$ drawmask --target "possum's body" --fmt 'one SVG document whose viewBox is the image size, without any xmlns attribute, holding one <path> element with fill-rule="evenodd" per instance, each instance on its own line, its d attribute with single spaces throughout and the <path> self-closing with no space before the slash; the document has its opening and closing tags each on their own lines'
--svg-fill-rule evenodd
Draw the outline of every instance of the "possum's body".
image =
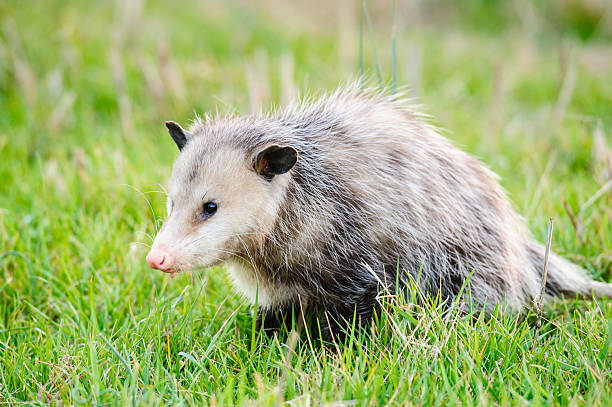
<svg viewBox="0 0 612 407">
<path fill-rule="evenodd" d="M 168 128 L 182 151 L 174 167 L 169 196 L 170 214 L 151 251 L 161 250 L 173 261 L 157 268 L 174 273 L 197 265 L 205 266 L 224 261 L 229 263 L 230 276 L 238 290 L 265 310 L 282 311 L 300 303 L 313 312 L 329 313 L 323 322 L 350 320 L 356 312 L 362 322 L 368 320 L 377 306 L 377 296 L 384 286 L 394 293 L 397 280 L 403 286 L 412 277 L 428 295 L 454 300 L 469 276 L 471 302 L 490 311 L 499 304 L 518 310 L 529 304 L 540 292 L 545 248 L 534 240 L 520 217 L 515 213 L 494 175 L 482 163 L 455 147 L 401 103 L 381 96 L 345 89 L 316 102 L 306 101 L 267 116 L 231 117 L 197 121 L 187 133 L 175 124 Z M 590 281 L 582 269 L 552 254 L 548 270 L 547 293 L 552 296 L 570 294 L 611 296 L 610 285 Z M 203 202 L 215 204 L 215 215 L 196 215 Z"/>
</svg>

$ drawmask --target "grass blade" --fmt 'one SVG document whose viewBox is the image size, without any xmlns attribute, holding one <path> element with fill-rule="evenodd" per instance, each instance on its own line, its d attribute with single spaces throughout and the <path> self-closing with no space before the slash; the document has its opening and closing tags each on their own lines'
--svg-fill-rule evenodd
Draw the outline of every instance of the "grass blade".
<svg viewBox="0 0 612 407">
<path fill-rule="evenodd" d="M 397 64 L 396 41 L 397 34 L 396 13 L 396 7 L 395 0 L 392 0 L 392 23 L 391 46 L 392 57 L 391 66 L 392 71 L 391 78 L 391 89 L 393 95 L 397 92 Z"/>
<path fill-rule="evenodd" d="M 383 80 L 379 61 L 374 33 L 369 14 L 366 5 L 365 0 L 362 3 L 362 11 L 366 21 L 370 38 L 372 45 L 373 54 L 374 54 L 376 74 L 378 79 L 380 88 L 383 89 Z"/>
</svg>

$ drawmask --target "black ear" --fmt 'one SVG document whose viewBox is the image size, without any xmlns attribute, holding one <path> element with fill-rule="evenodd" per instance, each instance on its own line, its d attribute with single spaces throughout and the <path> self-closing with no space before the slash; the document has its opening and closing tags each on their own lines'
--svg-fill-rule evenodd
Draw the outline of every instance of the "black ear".
<svg viewBox="0 0 612 407">
<path fill-rule="evenodd" d="M 271 145 L 266 148 L 257 155 L 254 164 L 254 170 L 259 174 L 270 180 L 276 175 L 283 174 L 289 171 L 294 166 L 297 161 L 297 152 L 293 147 L 285 146 Z"/>
<path fill-rule="evenodd" d="M 187 142 L 187 140 L 189 133 L 182 128 L 179 124 L 173 121 L 166 121 L 165 124 L 172 138 L 178 146 L 179 151 L 181 151 Z"/>
</svg>

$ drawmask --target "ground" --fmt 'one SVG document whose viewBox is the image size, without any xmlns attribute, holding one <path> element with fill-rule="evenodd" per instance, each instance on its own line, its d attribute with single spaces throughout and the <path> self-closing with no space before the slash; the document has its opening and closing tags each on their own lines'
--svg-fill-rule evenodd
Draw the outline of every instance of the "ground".
<svg viewBox="0 0 612 407">
<path fill-rule="evenodd" d="M 376 60 L 386 89 L 401 88 L 420 105 L 447 137 L 497 171 L 513 203 L 538 239 L 545 242 L 549 217 L 554 219 L 552 249 L 586 268 L 596 280 L 612 281 L 612 194 L 604 188 L 612 177 L 612 8 L 605 0 L 521 1 L 427 1 L 398 2 L 394 13 L 391 1 L 367 2 L 371 23 L 360 24 L 361 4 L 348 0 L 336 2 L 261 1 L 257 7 L 247 1 L 107 2 L 66 1 L 21 2 L 10 0 L 0 5 L 0 403 L 180 405 L 255 403 L 265 405 L 290 401 L 292 405 L 316 405 L 342 401 L 350 405 L 612 404 L 612 302 L 566 299 L 545 305 L 539 330 L 536 308 L 519 315 L 501 313 L 472 319 L 444 309 L 434 301 L 419 306 L 397 297 L 385 298 L 385 313 L 365 332 L 352 332 L 346 344 L 322 344 L 307 333 L 296 337 L 259 338 L 253 331 L 252 308 L 233 292 L 221 267 L 170 278 L 149 269 L 143 257 L 164 215 L 164 189 L 177 151 L 162 122 L 171 119 L 186 124 L 196 115 L 214 111 L 247 113 L 285 102 L 297 93 L 306 94 L 329 90 L 364 73 L 378 84 Z M 391 51 L 394 16 L 396 52 Z"/>
</svg>

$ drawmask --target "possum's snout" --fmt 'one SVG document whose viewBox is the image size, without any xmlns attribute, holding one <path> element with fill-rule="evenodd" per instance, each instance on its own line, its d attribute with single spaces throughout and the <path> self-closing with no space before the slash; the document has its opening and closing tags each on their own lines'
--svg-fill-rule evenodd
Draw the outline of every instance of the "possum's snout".
<svg viewBox="0 0 612 407">
<path fill-rule="evenodd" d="M 174 257 L 165 247 L 161 246 L 156 247 L 154 246 L 145 258 L 150 267 L 164 272 L 169 272 L 173 269 L 174 263 Z"/>
</svg>

